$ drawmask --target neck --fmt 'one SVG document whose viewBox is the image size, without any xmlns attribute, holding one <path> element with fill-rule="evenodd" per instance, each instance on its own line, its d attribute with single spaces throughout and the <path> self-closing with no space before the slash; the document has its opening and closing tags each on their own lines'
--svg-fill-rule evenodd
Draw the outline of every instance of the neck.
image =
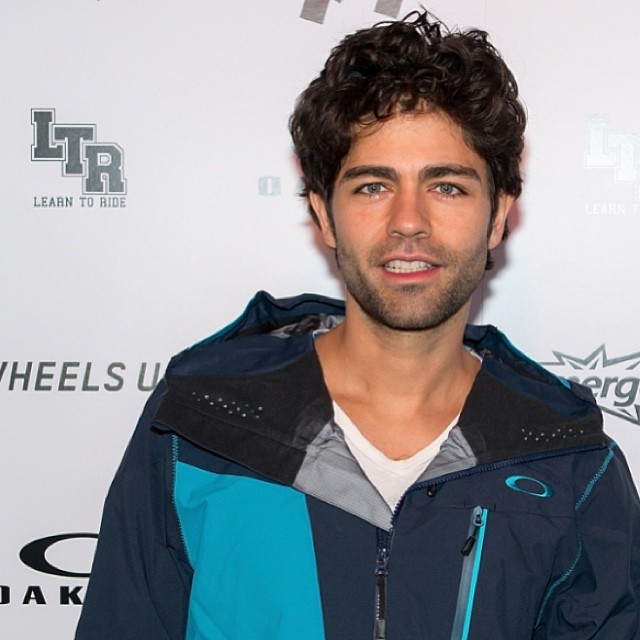
<svg viewBox="0 0 640 640">
<path fill-rule="evenodd" d="M 352 300 L 348 299 L 345 321 L 337 328 L 317 340 L 317 351 L 325 372 L 339 372 L 340 379 L 339 388 L 351 394 L 376 394 L 375 397 L 414 398 L 416 403 L 442 390 L 458 385 L 461 379 L 473 378 L 478 368 L 477 360 L 471 356 L 463 346 L 463 337 L 469 310 L 468 304 L 446 322 L 437 327 L 420 331 L 401 331 L 382 326 L 367 317 Z"/>
<path fill-rule="evenodd" d="M 316 348 L 329 393 L 356 425 L 364 437 L 390 458 L 399 459 L 410 457 L 436 439 L 460 412 L 479 368 L 479 361 L 469 354 L 462 342 L 468 311 L 468 305 L 440 327 L 423 331 L 399 331 L 381 327 L 357 309 L 350 310 L 348 299 L 346 319 L 340 326 L 317 339 Z"/>
</svg>

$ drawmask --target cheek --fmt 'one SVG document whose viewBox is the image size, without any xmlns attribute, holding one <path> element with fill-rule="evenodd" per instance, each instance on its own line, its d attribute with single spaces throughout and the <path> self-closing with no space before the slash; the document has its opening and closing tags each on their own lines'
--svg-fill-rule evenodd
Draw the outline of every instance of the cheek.
<svg viewBox="0 0 640 640">
<path fill-rule="evenodd" d="M 345 215 L 343 211 L 343 215 L 334 221 L 332 231 L 333 239 L 336 244 L 350 248 L 355 248 L 367 242 L 365 238 L 368 234 L 368 229 L 359 222 L 357 215 L 347 212 L 351 215 Z"/>
</svg>

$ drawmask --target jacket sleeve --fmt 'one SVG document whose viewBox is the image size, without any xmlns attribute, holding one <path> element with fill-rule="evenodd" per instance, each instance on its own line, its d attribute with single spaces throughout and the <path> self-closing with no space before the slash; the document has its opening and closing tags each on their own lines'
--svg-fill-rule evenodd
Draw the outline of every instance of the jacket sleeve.
<svg viewBox="0 0 640 640">
<path fill-rule="evenodd" d="M 535 640 L 640 640 L 640 503 L 637 492 L 622 452 L 613 443 L 601 463 L 577 493 L 575 506 L 577 539 L 574 544 L 573 559 L 565 561 L 566 569 L 549 587 L 541 608 L 539 624 L 534 635 Z"/>
<path fill-rule="evenodd" d="M 75 640 L 182 640 L 185 635 L 187 608 L 192 573 L 182 543 L 173 501 L 172 435 L 152 428 L 151 421 L 165 388 L 162 382 L 147 404 L 111 486 L 105 503 L 97 546 L 86 596 Z"/>
</svg>

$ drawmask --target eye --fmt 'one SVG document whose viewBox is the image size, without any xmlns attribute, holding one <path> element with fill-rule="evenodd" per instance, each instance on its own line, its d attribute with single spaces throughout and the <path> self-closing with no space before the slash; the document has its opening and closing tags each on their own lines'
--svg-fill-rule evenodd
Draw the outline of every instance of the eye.
<svg viewBox="0 0 640 640">
<path fill-rule="evenodd" d="M 387 190 L 385 186 L 381 183 L 377 182 L 372 182 L 360 186 L 356 189 L 356 193 L 361 193 L 367 195 L 377 195 L 383 193 Z"/>
<path fill-rule="evenodd" d="M 454 197 L 463 194 L 464 192 L 461 188 L 451 183 L 445 182 L 444 183 L 440 183 L 435 186 L 435 190 L 441 194 L 446 197 Z"/>
</svg>

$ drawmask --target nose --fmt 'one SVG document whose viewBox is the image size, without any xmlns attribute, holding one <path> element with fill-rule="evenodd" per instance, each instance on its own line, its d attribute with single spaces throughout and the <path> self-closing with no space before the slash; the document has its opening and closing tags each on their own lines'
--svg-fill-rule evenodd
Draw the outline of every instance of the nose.
<svg viewBox="0 0 640 640">
<path fill-rule="evenodd" d="M 424 192 L 419 186 L 399 189 L 396 193 L 389 210 L 388 231 L 391 236 L 413 237 L 420 236 L 428 237 L 431 233 L 431 229 L 427 205 Z"/>
</svg>

